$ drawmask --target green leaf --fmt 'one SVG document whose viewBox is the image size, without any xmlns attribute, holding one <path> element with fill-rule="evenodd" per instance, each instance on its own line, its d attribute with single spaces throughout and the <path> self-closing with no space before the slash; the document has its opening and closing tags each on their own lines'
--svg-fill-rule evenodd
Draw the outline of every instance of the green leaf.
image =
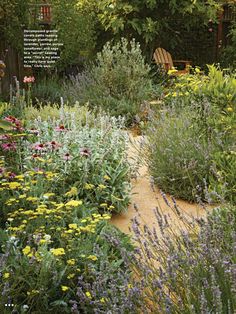
<svg viewBox="0 0 236 314">
<path fill-rule="evenodd" d="M 57 300 L 49 304 L 53 307 L 62 306 L 64 307 L 67 307 L 68 306 L 66 302 L 62 300 Z"/>
<path fill-rule="evenodd" d="M 0 122 L 0 129 L 7 130 L 5 131 L 12 130 L 13 126 L 12 123 L 9 122 L 1 119 Z"/>
</svg>

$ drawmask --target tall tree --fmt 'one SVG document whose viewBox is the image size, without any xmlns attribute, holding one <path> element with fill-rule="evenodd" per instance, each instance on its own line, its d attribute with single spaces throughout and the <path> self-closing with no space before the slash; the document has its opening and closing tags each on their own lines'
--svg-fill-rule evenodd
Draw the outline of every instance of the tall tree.
<svg viewBox="0 0 236 314">
<path fill-rule="evenodd" d="M 220 7 L 219 1 L 213 0 L 128 0 L 130 1 L 122 0 L 102 0 L 98 2 L 99 10 L 99 18 L 105 29 L 110 31 L 116 36 L 134 37 L 141 42 L 143 47 L 151 53 L 156 44 L 163 45 L 166 41 L 168 35 L 168 43 L 170 47 L 174 47 L 181 42 L 181 29 L 190 30 L 200 24 L 207 24 L 209 19 L 216 20 L 217 12 Z"/>
</svg>

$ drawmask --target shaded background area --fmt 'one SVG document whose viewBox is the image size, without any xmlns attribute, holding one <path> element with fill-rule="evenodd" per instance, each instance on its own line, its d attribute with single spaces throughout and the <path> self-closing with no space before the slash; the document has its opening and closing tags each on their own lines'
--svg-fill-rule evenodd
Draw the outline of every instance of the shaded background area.
<svg viewBox="0 0 236 314">
<path fill-rule="evenodd" d="M 184 6 L 182 2 L 171 12 L 172 3 L 168 1 L 164 4 L 154 1 L 156 4 L 152 6 L 147 3 L 139 5 L 139 11 L 134 6 L 135 2 L 122 0 L 115 8 L 105 5 L 105 0 L 98 3 L 93 1 L 87 2 L 73 0 L 69 2 L 64 0 L 53 0 L 49 1 L 43 0 L 12 0 L 10 4 L 7 0 L 2 0 L 0 7 L 0 59 L 6 63 L 5 77 L 0 81 L 1 87 L 0 99 L 5 99 L 9 96 L 10 86 L 13 82 L 15 75 L 21 83 L 24 75 L 32 75 L 32 70 L 23 68 L 23 28 L 40 29 L 59 29 L 59 39 L 64 45 L 61 51 L 61 58 L 55 69 L 39 71 L 33 70 L 36 75 L 50 77 L 55 74 L 62 77 L 81 72 L 86 64 L 94 60 L 97 52 L 101 50 L 104 44 L 109 40 L 118 41 L 122 36 L 130 39 L 134 37 L 140 44 L 147 61 L 152 62 L 152 55 L 155 48 L 162 47 L 169 51 L 174 59 L 191 60 L 193 65 L 202 66 L 221 61 L 221 52 L 232 45 L 231 27 L 236 21 L 235 1 L 226 1 L 214 19 L 207 20 L 208 13 L 195 8 L 192 13 L 181 11 Z M 235 54 L 231 53 L 232 57 L 228 56 L 228 60 L 232 62 Z M 118 18 L 113 23 L 114 16 Z"/>
</svg>

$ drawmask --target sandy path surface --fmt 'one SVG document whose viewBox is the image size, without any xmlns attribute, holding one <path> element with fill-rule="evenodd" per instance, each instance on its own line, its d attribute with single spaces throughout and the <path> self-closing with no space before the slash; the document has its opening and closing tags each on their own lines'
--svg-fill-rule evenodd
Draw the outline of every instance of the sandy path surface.
<svg viewBox="0 0 236 314">
<path fill-rule="evenodd" d="M 168 219 L 170 219 L 172 225 L 174 224 L 179 225 L 179 219 L 167 205 L 164 200 L 159 190 L 156 188 L 153 190 L 150 183 L 150 176 L 146 165 L 141 165 L 137 179 L 132 179 L 132 190 L 131 203 L 128 209 L 127 213 L 119 214 L 113 216 L 111 222 L 121 230 L 126 233 L 133 233 L 130 229 L 131 225 L 131 219 L 138 215 L 134 205 L 134 204 L 138 207 L 139 217 L 142 223 L 146 224 L 151 227 L 152 225 L 157 224 L 153 209 L 156 207 L 161 208 L 162 212 L 167 215 Z M 199 205 L 195 204 L 192 204 L 182 200 L 175 200 L 182 214 L 185 212 L 189 215 L 195 217 L 202 217 L 206 215 L 206 210 Z M 138 146 L 138 144 L 141 140 L 140 136 L 133 137 L 130 133 L 130 139 L 129 150 L 128 155 L 131 162 L 137 153 L 137 149 L 134 148 Z M 167 200 L 171 203 L 173 203 L 170 196 L 167 195 Z"/>
</svg>

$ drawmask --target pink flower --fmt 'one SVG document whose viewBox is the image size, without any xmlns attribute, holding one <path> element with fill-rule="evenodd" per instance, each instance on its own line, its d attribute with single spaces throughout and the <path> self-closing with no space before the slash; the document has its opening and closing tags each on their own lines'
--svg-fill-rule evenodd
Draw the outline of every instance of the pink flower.
<svg viewBox="0 0 236 314">
<path fill-rule="evenodd" d="M 0 175 L 3 175 L 6 170 L 4 167 L 0 167 Z"/>
<path fill-rule="evenodd" d="M 71 160 L 72 156 L 68 153 L 66 153 L 63 157 L 63 159 L 67 161 Z"/>
<path fill-rule="evenodd" d="M 0 140 L 7 140 L 11 137 L 9 135 L 5 134 L 4 135 L 0 135 Z"/>
<path fill-rule="evenodd" d="M 35 150 L 41 151 L 46 149 L 45 145 L 41 143 L 36 143 L 31 147 Z"/>
<path fill-rule="evenodd" d="M 1 144 L 2 149 L 5 151 L 17 150 L 16 149 L 16 143 L 14 142 L 9 143 L 11 142 L 7 143 Z"/>
<path fill-rule="evenodd" d="M 36 159 L 37 158 L 41 156 L 37 154 L 33 154 L 32 157 L 32 158 Z"/>
<path fill-rule="evenodd" d="M 30 77 L 25 76 L 23 80 L 24 83 L 31 83 L 35 82 L 35 80 L 34 76 L 28 76 Z"/>
<path fill-rule="evenodd" d="M 11 172 L 10 171 L 7 175 L 9 179 L 15 179 L 13 178 L 17 175 L 15 173 Z"/>
<path fill-rule="evenodd" d="M 7 116 L 9 117 L 5 117 L 4 120 L 9 122 L 13 124 L 15 127 L 12 129 L 16 130 L 20 130 L 22 131 L 23 129 L 21 121 L 19 120 L 13 116 Z"/>
<path fill-rule="evenodd" d="M 31 129 L 30 128 L 29 133 L 38 135 L 39 133 L 39 131 L 35 129 Z"/>
<path fill-rule="evenodd" d="M 59 132 L 67 131 L 69 129 L 66 129 L 64 125 L 59 125 L 61 126 L 58 126 L 54 129 Z"/>
<path fill-rule="evenodd" d="M 91 154 L 91 152 L 88 148 L 84 147 L 85 148 L 81 148 L 80 151 L 80 155 L 82 156 L 89 157 Z"/>
<path fill-rule="evenodd" d="M 52 149 L 53 150 L 54 150 L 58 149 L 61 145 L 58 143 L 54 141 L 50 141 L 52 142 L 47 142 L 46 145 Z"/>
<path fill-rule="evenodd" d="M 16 123 L 20 123 L 20 120 L 19 120 L 13 116 L 8 116 L 4 118 L 4 120 L 15 124 Z"/>
</svg>

